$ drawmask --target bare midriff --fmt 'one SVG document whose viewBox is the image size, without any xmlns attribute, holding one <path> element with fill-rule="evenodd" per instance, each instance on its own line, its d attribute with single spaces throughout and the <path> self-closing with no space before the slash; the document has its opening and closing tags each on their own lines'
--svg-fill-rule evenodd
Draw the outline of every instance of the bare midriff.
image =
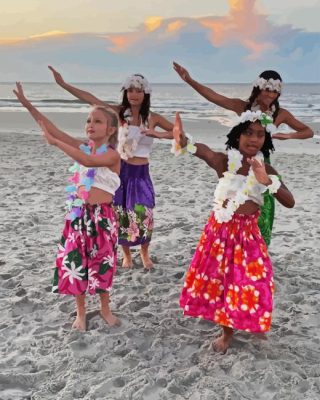
<svg viewBox="0 0 320 400">
<path fill-rule="evenodd" d="M 130 157 L 132 158 L 128 158 L 128 160 L 124 160 L 129 164 L 136 165 L 145 165 L 149 163 L 149 159 L 145 157 Z"/>
<path fill-rule="evenodd" d="M 240 205 L 236 211 L 234 212 L 237 214 L 241 214 L 248 215 L 253 214 L 259 210 L 260 206 L 256 203 L 251 200 L 249 200 L 244 203 L 245 204 Z"/>
<path fill-rule="evenodd" d="M 85 203 L 94 204 L 100 204 L 104 203 L 111 204 L 113 200 L 113 195 L 101 189 L 95 187 L 91 187 L 88 198 Z M 78 190 L 78 194 L 82 192 L 81 191 L 85 189 L 84 186 L 80 186 Z"/>
</svg>

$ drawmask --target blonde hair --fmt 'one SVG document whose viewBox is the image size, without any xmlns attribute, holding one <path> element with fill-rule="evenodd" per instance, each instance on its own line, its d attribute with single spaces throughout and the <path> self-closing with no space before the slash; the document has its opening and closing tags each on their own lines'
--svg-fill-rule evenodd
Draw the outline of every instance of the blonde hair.
<svg viewBox="0 0 320 400">
<path fill-rule="evenodd" d="M 99 105 L 93 105 L 91 112 L 92 111 L 97 110 L 102 111 L 105 116 L 106 116 L 108 123 L 108 127 L 112 127 L 115 128 L 115 132 L 109 137 L 108 141 L 110 145 L 116 146 L 118 142 L 118 131 L 119 121 L 117 113 L 113 111 L 110 107 L 107 107 Z"/>
</svg>

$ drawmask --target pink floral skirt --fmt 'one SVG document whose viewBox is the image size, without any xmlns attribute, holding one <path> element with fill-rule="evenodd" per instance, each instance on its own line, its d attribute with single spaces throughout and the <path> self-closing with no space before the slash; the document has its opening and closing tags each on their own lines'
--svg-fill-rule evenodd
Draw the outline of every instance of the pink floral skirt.
<svg viewBox="0 0 320 400">
<path fill-rule="evenodd" d="M 118 231 L 118 225 L 115 213 L 112 207 L 107 204 L 91 205 L 87 204 L 82 207 L 81 216 L 73 221 L 66 220 L 59 246 L 54 271 L 53 286 L 52 291 L 56 293 L 73 295 L 77 295 L 87 293 L 91 294 L 107 292 L 112 288 L 113 277 L 116 270 L 116 262 Z"/>
<path fill-rule="evenodd" d="M 203 318 L 231 328 L 253 332 L 262 332 L 270 330 L 274 287 L 272 265 L 268 254 L 266 245 L 262 237 L 257 223 L 259 211 L 251 215 L 234 214 L 233 218 L 226 223 L 218 223 L 212 213 L 205 227 L 186 275 L 184 286 L 180 299 L 180 305 L 184 310 L 184 314 L 189 316 Z"/>
</svg>

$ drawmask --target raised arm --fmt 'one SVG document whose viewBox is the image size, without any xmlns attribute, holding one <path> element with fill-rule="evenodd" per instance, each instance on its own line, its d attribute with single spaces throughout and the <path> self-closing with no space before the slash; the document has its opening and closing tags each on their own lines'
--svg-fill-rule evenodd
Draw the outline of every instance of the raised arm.
<svg viewBox="0 0 320 400">
<path fill-rule="evenodd" d="M 256 178 L 258 181 L 260 183 L 267 186 L 271 185 L 273 183 L 269 175 L 274 175 L 279 176 L 277 172 L 271 165 L 267 165 L 263 163 L 261 164 L 258 160 L 254 159 L 248 159 L 249 164 L 251 165 Z M 283 180 L 279 179 L 281 184 L 278 190 L 273 194 L 276 199 L 284 206 L 288 208 L 294 207 L 295 203 L 294 197 L 282 181 Z"/>
<path fill-rule="evenodd" d="M 59 129 L 46 117 L 36 108 L 32 105 L 30 101 L 25 97 L 23 89 L 21 83 L 17 81 L 16 88 L 13 92 L 22 105 L 26 108 L 37 123 L 41 122 L 42 124 L 51 135 L 62 142 L 66 143 L 71 146 L 75 147 L 79 147 L 79 146 L 83 141 L 74 138 Z"/>
<path fill-rule="evenodd" d="M 105 107 L 109 107 L 114 111 L 118 113 L 120 109 L 119 106 L 113 105 L 105 102 L 86 91 L 77 88 L 65 82 L 60 73 L 53 68 L 52 66 L 48 66 L 48 67 L 52 72 L 55 80 L 57 84 L 77 98 L 83 101 L 92 105 L 100 105 Z"/>
<path fill-rule="evenodd" d="M 276 119 L 275 123 L 277 127 L 282 123 L 287 124 L 290 128 L 294 130 L 294 132 L 284 133 L 276 133 L 272 135 L 272 139 L 273 138 L 281 140 L 294 139 L 305 139 L 312 138 L 314 134 L 311 128 L 304 124 L 293 116 L 290 112 L 285 109 L 280 109 L 279 115 Z"/>
<path fill-rule="evenodd" d="M 230 98 L 222 95 L 192 79 L 188 71 L 183 67 L 177 63 L 173 61 L 173 67 L 180 77 L 202 96 L 211 102 L 219 106 L 224 108 L 235 112 L 240 115 L 245 109 L 246 105 L 246 101 L 236 98 Z"/>
<path fill-rule="evenodd" d="M 219 177 L 221 176 L 224 170 L 223 164 L 226 159 L 226 155 L 224 153 L 216 152 L 211 149 L 206 145 L 201 143 L 195 143 L 190 150 L 193 155 L 205 161 L 211 168 L 215 169 Z M 174 123 L 173 133 L 174 139 L 179 145 L 182 149 L 188 147 L 188 139 L 185 135 L 183 130 L 182 123 L 179 113 L 176 113 L 175 124 Z"/>
<path fill-rule="evenodd" d="M 119 153 L 111 148 L 109 148 L 107 152 L 99 155 L 89 155 L 85 153 L 78 148 L 73 147 L 66 143 L 61 141 L 53 136 L 47 128 L 46 125 L 41 122 L 40 121 L 40 125 L 43 131 L 43 134 L 48 143 L 57 147 L 67 155 L 80 164 L 84 166 L 89 168 L 100 167 L 108 167 L 112 169 L 119 164 L 120 166 L 120 158 Z"/>
</svg>

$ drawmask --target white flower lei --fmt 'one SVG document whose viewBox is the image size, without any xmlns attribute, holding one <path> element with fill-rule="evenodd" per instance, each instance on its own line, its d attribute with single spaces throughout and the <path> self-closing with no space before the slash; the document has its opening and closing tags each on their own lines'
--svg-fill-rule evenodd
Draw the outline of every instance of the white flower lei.
<svg viewBox="0 0 320 400">
<path fill-rule="evenodd" d="M 150 84 L 146 78 L 141 76 L 137 74 L 127 77 L 122 86 L 122 90 L 126 90 L 132 87 L 137 89 L 142 90 L 147 94 L 151 94 L 152 93 L 152 89 Z"/>
<path fill-rule="evenodd" d="M 231 219 L 236 210 L 249 199 L 248 194 L 253 186 L 258 183 L 253 172 L 252 167 L 250 167 L 249 172 L 240 190 L 238 190 L 234 198 L 230 200 L 227 196 L 227 193 L 230 189 L 232 177 L 233 177 L 242 165 L 243 156 L 237 149 L 230 149 L 228 152 L 228 170 L 224 173 L 222 178 L 220 178 L 214 194 L 214 205 L 213 209 L 216 220 L 220 223 L 227 222 Z M 259 151 L 254 158 L 261 162 L 263 161 L 263 154 Z M 228 200 L 227 204 L 224 207 L 225 200 Z"/>
<path fill-rule="evenodd" d="M 278 79 L 274 79 L 272 78 L 268 79 L 268 80 L 261 77 L 260 77 L 254 81 L 253 85 L 254 87 L 258 87 L 262 90 L 264 90 L 268 89 L 272 91 L 276 91 L 279 93 L 281 93 L 282 87 L 282 81 L 281 81 Z"/>
<path fill-rule="evenodd" d="M 128 139 L 129 131 L 129 125 L 132 119 L 132 115 L 131 110 L 129 107 L 124 113 L 124 115 L 125 123 L 119 127 L 119 131 L 117 151 L 118 151 L 122 159 L 126 160 L 129 158 L 133 157 L 134 152 L 136 149 L 138 145 L 138 140 L 135 138 L 129 141 Z M 143 124 L 141 124 L 141 128 L 145 128 Z"/>
</svg>

